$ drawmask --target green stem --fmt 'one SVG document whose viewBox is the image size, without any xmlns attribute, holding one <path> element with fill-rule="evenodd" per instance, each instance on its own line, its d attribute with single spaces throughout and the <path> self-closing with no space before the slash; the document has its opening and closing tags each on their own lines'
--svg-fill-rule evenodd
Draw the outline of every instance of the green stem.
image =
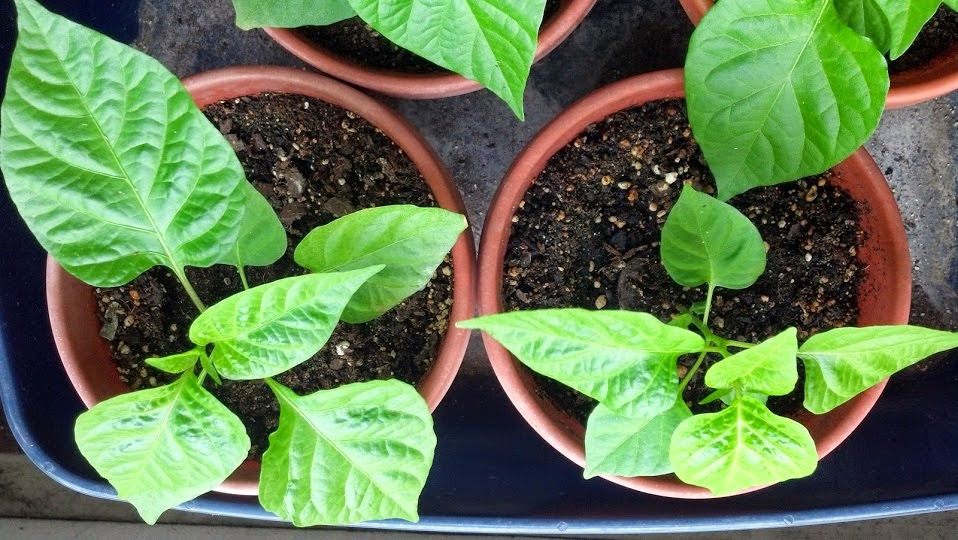
<svg viewBox="0 0 958 540">
<path fill-rule="evenodd" d="M 183 269 L 174 269 L 174 273 L 184 288 L 190 298 L 201 314 L 207 309 L 187 278 Z"/>
<path fill-rule="evenodd" d="M 688 385 L 692 378 L 699 369 L 709 351 L 702 351 L 696 361 L 693 365 L 688 371 L 685 376 L 680 383 L 678 394 L 681 397 L 687 385 Z"/>
<path fill-rule="evenodd" d="M 250 289 L 249 283 L 247 279 L 244 266 L 241 265 L 237 266 L 238 272 L 245 291 Z"/>
<path fill-rule="evenodd" d="M 728 346 L 734 347 L 742 349 L 748 349 L 753 348 L 756 344 L 750 343 L 731 340 L 726 340 L 725 344 Z"/>
<path fill-rule="evenodd" d="M 204 368 L 203 370 L 202 368 L 197 377 L 198 385 L 202 386 L 203 383 L 207 375 L 207 373 Z"/>
<path fill-rule="evenodd" d="M 710 313 L 715 287 L 714 285 L 710 283 L 708 289 L 705 308 L 702 320 L 704 325 L 707 327 L 707 323 Z"/>
</svg>

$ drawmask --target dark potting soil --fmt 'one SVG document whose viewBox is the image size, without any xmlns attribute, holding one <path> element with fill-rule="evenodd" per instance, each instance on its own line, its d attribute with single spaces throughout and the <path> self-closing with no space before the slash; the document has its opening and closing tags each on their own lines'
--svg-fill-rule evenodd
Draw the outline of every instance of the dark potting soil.
<svg viewBox="0 0 958 540">
<path fill-rule="evenodd" d="M 334 24 L 323 26 L 307 26 L 296 30 L 309 40 L 342 57 L 354 62 L 368 67 L 417 74 L 431 74 L 442 73 L 447 71 L 420 56 L 394 44 L 359 18 L 355 17 Z M 560 7 L 563 0 L 547 0 L 543 21 L 547 21 Z"/>
<path fill-rule="evenodd" d="M 686 289 L 672 282 L 660 261 L 659 246 L 661 228 L 684 183 L 714 194 L 714 181 L 689 128 L 684 100 L 662 100 L 621 112 L 591 126 L 555 155 L 526 194 L 513 220 L 513 229 L 504 262 L 505 284 L 503 293 L 506 310 L 570 307 L 647 311 L 664 321 L 706 297 L 705 287 Z M 857 323 L 857 291 L 862 272 L 856 254 L 863 238 L 855 202 L 830 182 L 829 175 L 753 190 L 730 201 L 757 225 L 767 246 L 767 270 L 754 286 L 742 291 L 716 289 L 709 323 L 712 330 L 725 338 L 754 343 L 795 325 L 801 342 L 820 330 Z M 584 424 L 596 402 L 548 378 L 537 376 L 542 394 Z M 703 372 L 719 358 L 709 358 L 685 391 L 685 400 L 697 411 L 713 411 L 721 407 L 720 401 L 701 407 L 697 404 L 712 391 L 703 384 Z M 795 393 L 769 400 L 770 407 L 782 414 L 798 412 L 802 399 L 801 381 Z M 682 377 L 695 358 L 683 357 L 677 369 Z"/>
<path fill-rule="evenodd" d="M 941 5 L 936 13 L 922 29 L 914 42 L 902 56 L 889 63 L 889 71 L 892 75 L 911 70 L 920 69 L 926 66 L 937 56 L 958 46 L 958 13 L 945 5 Z"/>
<path fill-rule="evenodd" d="M 268 199 L 285 226 L 290 246 L 280 262 L 265 268 L 246 268 L 251 286 L 306 272 L 293 263 L 292 251 L 309 230 L 355 210 L 390 204 L 437 206 L 418 169 L 396 144 L 365 120 L 342 109 L 304 96 L 276 94 L 228 101 L 207 107 L 204 112 L 231 142 L 252 184 Z M 275 379 L 302 395 L 352 382 L 394 378 L 416 385 L 432 364 L 447 323 L 452 300 L 451 267 L 447 258 L 427 287 L 375 321 L 358 325 L 339 324 L 326 345 L 316 356 Z M 124 287 L 98 290 L 101 313 L 121 378 L 134 389 L 156 386 L 175 378 L 146 365 L 143 358 L 173 354 L 193 348 L 186 333 L 198 312 L 170 271 L 157 267 Z M 205 386 L 242 419 L 252 440 L 251 457 L 258 457 L 265 450 L 268 436 L 278 425 L 278 403 L 262 381 L 226 381 L 218 387 L 208 377 Z M 207 306 L 242 289 L 236 268 L 219 266 L 207 269 L 188 268 L 188 277 Z"/>
</svg>

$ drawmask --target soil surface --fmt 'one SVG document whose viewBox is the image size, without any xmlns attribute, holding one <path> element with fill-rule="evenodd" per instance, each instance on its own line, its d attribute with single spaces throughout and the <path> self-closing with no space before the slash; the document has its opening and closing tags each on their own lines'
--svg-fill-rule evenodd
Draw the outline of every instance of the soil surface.
<svg viewBox="0 0 958 540">
<path fill-rule="evenodd" d="M 925 67 L 937 56 L 943 52 L 958 47 L 958 13 L 945 5 L 941 5 L 936 13 L 923 28 L 910 48 L 899 58 L 889 63 L 889 73 L 894 74 Z"/>
<path fill-rule="evenodd" d="M 293 249 L 307 232 L 345 214 L 368 207 L 402 203 L 423 206 L 438 206 L 414 164 L 391 140 L 359 116 L 318 100 L 294 95 L 267 95 L 233 100 L 207 107 L 204 112 L 231 142 L 252 184 L 269 200 L 286 228 L 290 247 L 282 260 L 267 268 L 246 268 L 251 286 L 306 272 L 292 262 Z M 427 287 L 375 321 L 359 325 L 339 324 L 324 348 L 311 359 L 275 379 L 302 395 L 352 382 L 396 378 L 416 385 L 431 366 L 446 326 L 452 302 L 451 269 L 448 257 Z M 169 355 L 193 348 L 187 337 L 188 327 L 198 312 L 170 271 L 157 267 L 124 287 L 98 290 L 105 337 L 109 339 L 122 379 L 134 389 L 156 386 L 175 378 L 145 365 L 144 357 Z M 251 457 L 258 457 L 266 449 L 267 437 L 278 425 L 278 403 L 263 382 L 226 381 L 218 387 L 208 377 L 205 386 L 242 419 L 252 440 Z M 188 268 L 188 277 L 207 306 L 242 289 L 236 268 L 219 266 L 208 269 Z"/>
<path fill-rule="evenodd" d="M 690 131 L 683 100 L 663 100 L 621 112 L 589 128 L 554 156 L 520 203 L 504 263 L 504 301 L 506 310 L 566 307 L 647 311 L 665 321 L 707 296 L 704 288 L 686 289 L 671 281 L 659 257 L 660 230 L 684 183 L 714 194 L 713 178 Z M 825 175 L 771 187 L 756 188 L 729 201 L 754 221 L 766 243 L 768 259 L 765 273 L 753 287 L 740 291 L 717 289 L 709 327 L 724 338 L 755 343 L 794 325 L 801 341 L 821 330 L 857 323 L 857 291 L 862 272 L 855 254 L 864 236 L 857 225 L 857 205 Z M 595 401 L 541 376 L 541 389 L 556 405 L 584 423 Z M 700 407 L 696 404 L 712 391 L 704 386 L 701 375 L 719 357 L 709 358 L 685 391 L 685 400 L 697 411 L 716 410 L 721 403 Z M 768 405 L 781 414 L 795 413 L 801 406 L 801 381 L 795 393 L 770 400 Z M 694 358 L 681 358 L 678 374 L 685 375 Z"/>
<path fill-rule="evenodd" d="M 307 39 L 348 60 L 368 67 L 417 74 L 434 74 L 448 71 L 415 54 L 394 44 L 359 18 L 355 17 L 334 24 L 323 26 L 309 26 L 296 29 Z M 561 6 L 562 0 L 547 0 L 543 21 L 547 21 Z"/>
</svg>

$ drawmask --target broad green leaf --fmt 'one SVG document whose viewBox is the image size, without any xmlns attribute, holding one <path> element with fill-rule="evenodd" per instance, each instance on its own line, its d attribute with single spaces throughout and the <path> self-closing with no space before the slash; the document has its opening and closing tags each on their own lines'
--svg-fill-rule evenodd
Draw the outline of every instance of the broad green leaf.
<svg viewBox="0 0 958 540">
<path fill-rule="evenodd" d="M 233 380 L 248 380 L 270 377 L 288 370 L 308 359 L 322 348 L 339 320 L 342 310 L 356 289 L 382 267 L 378 266 L 355 271 L 298 276 L 275 281 L 234 295 L 211 307 L 196 319 L 190 329 L 190 339 L 199 346 L 215 345 L 210 357 L 220 375 Z"/>
<path fill-rule="evenodd" d="M 641 419 L 618 415 L 600 403 L 588 418 L 585 440 L 586 463 L 584 477 L 589 478 L 600 475 L 639 476 L 650 476 L 670 473 L 674 470 L 669 460 L 669 448 L 673 432 L 681 422 L 693 415 L 683 401 L 676 399 L 675 405 L 670 409 L 646 419 Z"/>
<path fill-rule="evenodd" d="M 537 45 L 538 30 L 542 20 L 546 0 L 469 0 L 447 1 L 423 0 L 349 0 L 350 4 L 363 20 L 394 43 L 440 66 L 479 82 L 505 101 L 520 119 L 524 118 L 522 97 Z"/>
<path fill-rule="evenodd" d="M 186 373 L 177 381 L 167 386 L 124 394 L 100 403 L 78 417 L 75 428 L 75 437 L 80 451 L 99 473 L 117 490 L 119 497 L 132 503 L 146 522 L 152 525 L 164 511 L 204 494 L 218 485 L 244 461 L 250 447 L 250 441 L 240 420 L 199 384 L 193 373 Z"/>
<path fill-rule="evenodd" d="M 835 3 L 841 13 L 846 8 L 842 8 L 842 4 L 853 4 L 856 11 L 860 9 L 870 12 L 879 11 L 887 26 L 887 34 L 882 34 L 880 25 L 873 21 L 879 17 L 872 15 L 867 18 L 864 27 L 849 23 L 855 30 L 871 38 L 882 52 L 887 52 L 892 61 L 902 55 L 915 40 L 924 25 L 935 13 L 941 4 L 941 0 L 836 0 Z M 882 37 L 886 37 L 884 41 L 880 41 Z M 864 3 L 864 7 L 857 6 Z"/>
<path fill-rule="evenodd" d="M 802 425 L 792 420 L 775 415 L 760 402 L 747 395 L 736 400 L 727 408 L 718 413 L 700 414 L 684 421 L 676 430 L 671 441 L 670 458 L 678 477 L 685 482 L 707 488 L 716 496 L 729 495 L 748 488 L 810 475 L 817 467 L 817 454 L 814 441 Z"/>
<path fill-rule="evenodd" d="M 11 197 L 34 235 L 65 269 L 87 283 L 99 286 L 123 285 L 154 265 L 166 265 L 181 275 L 185 266 L 207 267 L 223 259 L 234 246 L 244 208 L 245 175 L 230 146 L 197 108 L 178 80 L 154 59 L 49 12 L 32 0 L 17 0 L 19 36 L 10 71 L 0 119 L 0 163 Z"/>
<path fill-rule="evenodd" d="M 619 414 L 644 418 L 669 409 L 674 404 L 678 390 L 676 360 L 680 355 L 702 351 L 705 345 L 702 337 L 690 331 L 665 324 L 649 314 L 626 311 L 589 311 L 581 309 L 548 309 L 532 311 L 520 311 L 487 316 L 458 323 L 459 328 L 481 329 L 499 342 L 529 368 L 592 397 Z"/>
<path fill-rule="evenodd" d="M 949 7 L 953 10 L 958 11 L 958 0 L 943 0 L 943 4 L 947 5 Z"/>
<path fill-rule="evenodd" d="M 198 360 L 200 359 L 201 353 L 199 349 L 192 349 L 192 350 L 164 357 L 152 358 L 146 358 L 145 363 L 155 368 L 168 373 L 177 374 L 182 373 L 193 368 Z"/>
<path fill-rule="evenodd" d="M 683 286 L 694 287 L 704 283 L 731 289 L 743 289 L 753 284 L 764 271 L 766 260 L 764 245 L 759 232 L 749 219 L 731 206 L 705 194 L 698 192 L 690 186 L 685 186 L 677 202 L 670 212 L 662 231 L 660 251 L 663 263 L 671 278 Z"/>
<path fill-rule="evenodd" d="M 877 0 L 835 0 L 834 5 L 839 14 L 846 24 L 858 33 L 871 39 L 879 50 L 885 52 L 889 51 L 892 32 L 888 18 Z"/>
<path fill-rule="evenodd" d="M 398 518 L 418 522 L 418 500 L 432 464 L 436 440 L 428 405 L 413 387 L 395 380 L 356 383 L 302 397 L 271 380 L 267 381 L 280 402 L 279 428 L 269 437 L 269 448 L 263 455 L 259 499 L 264 508 L 299 526 L 346 524 L 379 519 Z"/>
<path fill-rule="evenodd" d="M 438 208 L 423 208 L 407 205 L 395 205 L 367 209 L 347 215 L 311 231 L 297 246 L 294 256 L 296 263 L 314 272 L 328 272 L 358 269 L 376 265 L 384 265 L 384 269 L 372 277 L 356 292 L 343 312 L 342 319 L 350 323 L 363 323 L 378 317 L 424 287 L 467 225 L 462 215 Z"/>
<path fill-rule="evenodd" d="M 252 185 L 247 182 L 244 188 L 245 199 L 244 203 L 245 210 L 234 249 L 221 262 L 239 267 L 248 266 L 267 266 L 273 264 L 282 257 L 288 246 L 287 237 L 283 226 L 269 202 L 252 186 Z"/>
<path fill-rule="evenodd" d="M 720 389 L 739 387 L 741 390 L 773 396 L 785 395 L 793 390 L 798 381 L 797 364 L 797 332 L 795 328 L 790 328 L 752 348 L 743 350 L 714 364 L 706 373 L 705 382 L 709 387 Z"/>
<path fill-rule="evenodd" d="M 799 348 L 798 356 L 805 364 L 805 391 L 804 408 L 816 414 L 826 413 L 893 374 L 932 355 L 958 346 L 958 334 L 913 326 L 897 325 L 893 326 L 875 326 L 860 328 L 838 328 L 813 336 Z"/>
<path fill-rule="evenodd" d="M 290 28 L 309 25 L 320 26 L 335 23 L 355 16 L 356 14 L 347 0 L 232 0 L 236 13 L 236 25 L 240 28 L 246 30 L 262 27 L 271 27 Z"/>
<path fill-rule="evenodd" d="M 889 85 L 886 61 L 871 41 L 846 26 L 829 0 L 723 0 L 714 6 L 692 35 L 686 65 L 686 88 L 690 123 L 717 182 L 723 201 L 756 186 L 775 184 L 823 172 L 849 156 L 874 132 L 881 115 Z"/>
</svg>

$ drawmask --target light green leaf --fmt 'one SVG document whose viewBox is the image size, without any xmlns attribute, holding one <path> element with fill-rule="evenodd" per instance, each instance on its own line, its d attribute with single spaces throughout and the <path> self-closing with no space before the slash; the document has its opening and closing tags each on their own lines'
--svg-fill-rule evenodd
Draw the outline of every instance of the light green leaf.
<svg viewBox="0 0 958 540">
<path fill-rule="evenodd" d="M 585 441 L 586 462 L 584 477 L 589 478 L 600 475 L 639 476 L 650 476 L 670 473 L 674 470 L 669 460 L 669 448 L 673 432 L 681 422 L 693 415 L 683 401 L 676 399 L 675 405 L 670 409 L 646 419 L 641 419 L 618 415 L 600 403 L 589 417 L 586 430 Z"/>
<path fill-rule="evenodd" d="M 522 97 L 537 45 L 538 30 L 542 20 L 546 0 L 461 0 L 457 1 L 413 0 L 349 0 L 350 4 L 363 20 L 394 43 L 440 66 L 479 82 L 505 101 L 520 119 L 524 118 Z"/>
<path fill-rule="evenodd" d="M 150 57 L 49 12 L 32 0 L 17 0 L 19 36 L 11 66 L 0 121 L 0 163 L 11 197 L 34 235 L 65 269 L 87 283 L 104 287 L 124 284 L 155 265 L 166 265 L 181 275 L 185 265 L 205 267 L 223 259 L 234 245 L 244 207 L 244 173 L 229 144 L 205 118 L 175 76 Z"/>
<path fill-rule="evenodd" d="M 891 35 L 892 31 L 887 17 L 877 0 L 835 0 L 834 4 L 837 11 L 846 24 L 858 33 L 871 39 L 880 51 L 886 52 L 890 49 Z"/>
<path fill-rule="evenodd" d="M 248 266 L 267 266 L 272 264 L 282 257 L 288 246 L 287 237 L 283 226 L 269 202 L 250 184 L 246 183 L 244 190 L 245 199 L 244 203 L 245 210 L 234 249 L 221 262 L 239 267 Z"/>
<path fill-rule="evenodd" d="M 953 10 L 958 11 L 958 0 L 943 0 L 943 4 L 948 6 L 949 7 Z"/>
<path fill-rule="evenodd" d="M 232 0 L 236 13 L 236 25 L 240 28 L 245 30 L 262 27 L 271 27 L 290 28 L 309 25 L 320 26 L 335 23 L 355 16 L 356 14 L 347 0 Z"/>
<path fill-rule="evenodd" d="M 798 381 L 797 364 L 797 332 L 795 328 L 790 328 L 752 348 L 739 352 L 714 364 L 706 373 L 705 382 L 709 387 L 720 389 L 739 387 L 741 390 L 773 396 L 785 395 L 793 390 Z"/>
<path fill-rule="evenodd" d="M 860 9 L 866 9 L 870 12 L 879 11 L 888 26 L 888 32 L 885 41 L 880 41 L 882 34 L 879 26 L 876 33 L 872 33 L 876 28 L 877 24 L 872 24 L 872 20 L 878 18 L 873 15 L 869 17 L 864 28 L 854 24 L 848 24 L 857 31 L 871 38 L 882 52 L 887 52 L 892 61 L 902 55 L 915 40 L 924 25 L 935 13 L 941 4 L 941 0 L 836 0 L 836 7 L 846 4 L 858 5 L 863 4 L 868 6 Z M 838 12 L 843 12 L 840 6 Z"/>
<path fill-rule="evenodd" d="M 271 380 L 267 381 L 280 402 L 279 428 L 269 437 L 269 447 L 263 456 L 259 499 L 264 508 L 299 526 L 347 524 L 371 520 L 395 518 L 418 522 L 418 500 L 432 464 L 436 440 L 428 406 L 414 388 L 396 380 L 356 383 L 302 397 Z"/>
<path fill-rule="evenodd" d="M 676 429 L 671 442 L 670 459 L 679 478 L 685 482 L 710 489 L 715 496 L 729 495 L 748 488 L 810 475 L 817 467 L 817 454 L 814 441 L 802 425 L 792 420 L 775 415 L 758 401 L 747 395 L 736 400 L 727 408 L 718 413 L 700 414 L 686 420 Z"/>
<path fill-rule="evenodd" d="M 874 132 L 882 112 L 889 85 L 886 62 L 872 42 L 845 26 L 830 0 L 722 0 L 713 7 L 693 34 L 686 63 L 686 91 L 691 125 L 719 187 L 720 199 L 728 199 L 755 186 L 770 185 L 824 172 L 851 154 Z"/>
<path fill-rule="evenodd" d="M 218 485 L 244 461 L 250 448 L 250 441 L 240 420 L 199 384 L 193 373 L 186 373 L 177 381 L 167 386 L 124 394 L 100 403 L 78 417 L 75 428 L 76 441 L 80 451 L 99 473 L 117 490 L 119 497 L 132 503 L 146 522 L 152 525 L 164 511 L 204 494 Z"/>
<path fill-rule="evenodd" d="M 297 246 L 294 257 L 298 264 L 314 272 L 328 272 L 358 269 L 376 265 L 384 265 L 383 270 L 368 280 L 355 294 L 343 312 L 342 319 L 350 323 L 363 323 L 378 317 L 424 287 L 466 227 L 464 216 L 438 208 L 423 208 L 407 205 L 394 205 L 367 209 L 352 213 L 311 231 Z"/>
<path fill-rule="evenodd" d="M 838 328 L 813 336 L 799 348 L 798 357 L 805 363 L 805 393 L 804 408 L 816 414 L 826 413 L 893 374 L 932 355 L 958 346 L 958 334 L 913 326 L 897 325 L 893 326 L 875 326 L 860 328 Z"/>
<path fill-rule="evenodd" d="M 196 319 L 190 329 L 190 339 L 199 346 L 215 345 L 210 358 L 221 376 L 235 380 L 248 380 L 270 377 L 288 370 L 308 359 L 322 348 L 339 320 L 342 310 L 356 289 L 383 267 L 377 266 L 348 272 L 313 274 L 288 278 L 262 285 L 232 296 L 211 307 Z"/>
<path fill-rule="evenodd" d="M 674 404 L 678 390 L 676 360 L 680 355 L 702 351 L 705 345 L 702 337 L 690 331 L 665 324 L 649 314 L 626 311 L 590 311 L 579 309 L 549 309 L 506 313 L 482 317 L 458 323 L 459 328 L 481 329 L 497 340 L 529 368 L 592 397 L 619 414 L 644 418 L 669 409 Z"/>
<path fill-rule="evenodd" d="M 168 373 L 179 374 L 192 369 L 200 358 L 202 352 L 198 349 L 192 349 L 192 350 L 164 357 L 152 358 L 146 358 L 145 363 L 155 368 Z"/>
<path fill-rule="evenodd" d="M 683 190 L 677 202 L 670 212 L 662 231 L 660 250 L 664 266 L 673 280 L 684 286 L 693 287 L 706 283 L 732 289 L 743 289 L 753 284 L 764 271 L 766 260 L 764 245 L 759 232 L 749 219 L 731 206 L 702 193 L 687 185 Z"/>
</svg>

